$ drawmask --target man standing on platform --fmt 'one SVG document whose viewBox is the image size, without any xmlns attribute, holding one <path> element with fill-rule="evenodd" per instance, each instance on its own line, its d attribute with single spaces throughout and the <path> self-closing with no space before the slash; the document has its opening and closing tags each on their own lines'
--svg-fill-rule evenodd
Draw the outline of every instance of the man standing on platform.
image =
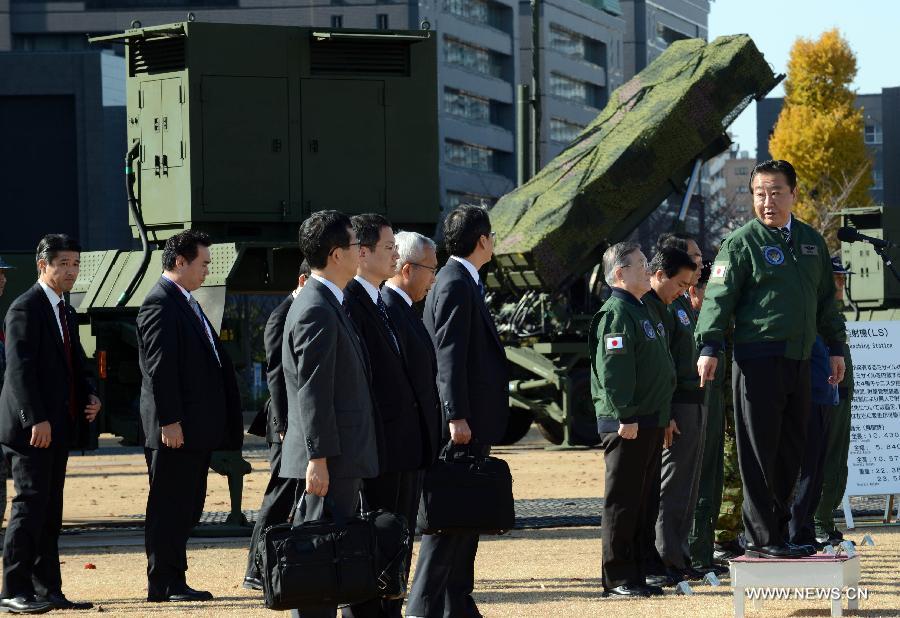
<svg viewBox="0 0 900 618">
<path fill-rule="evenodd" d="M 716 375 L 718 352 L 724 348 L 725 331 L 734 320 L 734 394 L 737 446 L 744 493 L 743 517 L 750 556 L 769 558 L 799 558 L 815 549 L 786 544 L 791 499 L 805 446 L 807 419 L 810 408 L 810 354 L 817 331 L 827 343 L 830 356 L 830 383 L 839 384 L 844 374 L 843 344 L 845 340 L 844 323 L 834 303 L 834 284 L 825 240 L 817 231 L 792 216 L 792 208 L 797 197 L 796 173 L 788 161 L 765 161 L 754 168 L 750 182 L 756 218 L 732 233 L 724 242 L 717 257 L 698 322 L 697 338 L 702 347 L 698 367 L 702 386 Z"/>
<path fill-rule="evenodd" d="M 245 588 L 262 590 L 262 583 L 257 550 L 260 536 L 268 526 L 286 522 L 296 498 L 297 479 L 287 479 L 280 476 L 282 445 L 287 426 L 287 396 L 282 365 L 282 349 L 285 321 L 291 305 L 304 286 L 311 273 L 308 261 L 304 259 L 299 268 L 297 287 L 274 309 L 267 320 L 264 332 L 264 347 L 266 355 L 266 378 L 270 396 L 264 408 L 257 416 L 248 432 L 266 438 L 269 448 L 270 476 L 252 533 L 247 566 L 243 584 Z"/>
<path fill-rule="evenodd" d="M 467 446 L 469 453 L 488 455 L 492 445 L 503 437 L 508 417 L 508 370 L 504 350 L 491 315 L 484 301 L 484 287 L 479 270 L 492 259 L 494 240 L 488 213 L 482 206 L 462 205 L 450 212 L 444 220 L 443 234 L 450 258 L 438 275 L 433 290 L 428 294 L 423 321 L 436 347 L 440 399 L 449 437 L 455 447 Z M 479 540 L 478 534 L 425 535 L 421 543 L 415 578 L 407 607 L 407 615 L 428 618 L 477 618 L 481 615 L 472 596 L 474 585 L 474 566 Z M 480 508 L 476 503 L 468 508 Z"/>
<path fill-rule="evenodd" d="M 148 563 L 148 602 L 203 601 L 213 599 L 208 591 L 195 590 L 186 584 L 187 559 L 186 545 L 192 529 L 199 523 L 205 501 L 208 471 L 212 451 L 240 449 L 243 439 L 243 423 L 239 392 L 232 362 L 195 296 L 208 274 L 211 240 L 205 233 L 189 229 L 172 236 L 166 241 L 162 256 L 163 274 L 142 302 L 136 321 L 139 359 L 142 376 L 140 411 L 149 457 L 150 485 L 146 508 L 145 540 Z"/>
</svg>

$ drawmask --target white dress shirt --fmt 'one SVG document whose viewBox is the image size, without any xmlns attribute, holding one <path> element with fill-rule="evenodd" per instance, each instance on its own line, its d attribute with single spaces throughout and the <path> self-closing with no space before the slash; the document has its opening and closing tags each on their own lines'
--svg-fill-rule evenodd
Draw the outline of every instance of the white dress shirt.
<svg viewBox="0 0 900 618">
<path fill-rule="evenodd" d="M 354 279 L 361 284 L 371 299 L 374 305 L 378 306 L 379 289 L 374 286 L 368 281 L 360 275 L 356 275 Z"/>
<path fill-rule="evenodd" d="M 44 282 L 39 280 L 38 282 L 45 293 L 53 309 L 53 313 L 58 327 L 61 339 L 64 343 L 65 338 L 62 325 L 60 321 L 58 305 L 61 300 L 65 304 L 65 300 Z"/>
<path fill-rule="evenodd" d="M 343 305 L 343 297 L 344 299 L 343 291 L 335 284 L 329 280 L 317 274 L 313 273 L 311 277 L 326 286 L 333 293 L 337 300 L 339 305 Z"/>
<path fill-rule="evenodd" d="M 393 290 L 400 295 L 409 306 L 413 306 L 413 301 L 406 292 L 393 284 L 389 281 L 386 281 L 384 285 L 389 288 Z"/>
<path fill-rule="evenodd" d="M 476 285 L 480 283 L 480 279 L 478 271 L 473 264 L 464 258 L 452 255 L 451 254 L 450 258 L 459 262 L 466 268 L 473 278 L 476 284 Z"/>
</svg>

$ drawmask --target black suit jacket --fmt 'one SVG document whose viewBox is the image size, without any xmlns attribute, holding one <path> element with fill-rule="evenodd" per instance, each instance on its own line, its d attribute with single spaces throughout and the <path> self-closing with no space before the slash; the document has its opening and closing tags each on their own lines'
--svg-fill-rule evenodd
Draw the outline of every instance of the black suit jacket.
<svg viewBox="0 0 900 618">
<path fill-rule="evenodd" d="M 349 282 L 345 289 L 347 311 L 368 351 L 372 376 L 372 388 L 376 406 L 376 412 L 383 429 L 379 434 L 379 460 L 382 473 L 413 470 L 425 467 L 431 457 L 431 444 L 425 439 L 428 423 L 408 372 L 405 353 L 398 335 L 399 354 L 376 306 L 361 283 L 354 279 Z M 396 326 L 392 324 L 393 331 L 397 332 Z"/>
<path fill-rule="evenodd" d="M 473 438 L 483 445 L 496 444 L 505 432 L 508 415 L 508 373 L 506 357 L 492 318 L 469 271 L 458 261 L 450 258 L 437 275 L 436 281 L 426 300 L 423 320 L 435 346 L 438 370 L 438 389 L 445 420 L 467 419 Z"/>
<path fill-rule="evenodd" d="M 217 360 L 201 322 L 191 308 L 181 290 L 173 283 L 161 277 L 148 294 L 138 312 L 137 325 L 139 360 L 142 376 L 140 407 L 146 447 L 154 449 L 162 448 L 160 427 L 177 421 L 181 423 L 184 437 L 184 449 L 206 451 L 239 449 L 243 441 L 243 422 L 239 392 L 232 362 L 222 346 L 212 326 L 204 316 L 212 334 L 221 364 Z"/>
<path fill-rule="evenodd" d="M 266 376 L 269 393 L 269 398 L 252 423 L 248 433 L 265 437 L 270 444 L 282 443 L 280 434 L 287 432 L 287 396 L 282 365 L 282 346 L 285 324 L 288 312 L 294 299 L 293 295 L 288 295 L 270 314 L 264 330 L 264 348 L 266 356 Z"/>
<path fill-rule="evenodd" d="M 52 307 L 42 287 L 37 283 L 11 303 L 5 319 L 7 369 L 0 399 L 0 442 L 15 447 L 26 447 L 31 439 L 31 426 L 44 421 L 50 421 L 52 445 L 83 446 L 76 441 L 78 437 L 87 437 L 88 425 L 83 413 L 89 394 L 96 394 L 88 379 L 87 360 L 80 341 L 75 310 L 66 303 L 66 318 L 72 351 L 72 369 L 75 387 L 76 416 L 73 422 L 70 414 L 69 365 L 65 357 L 65 348 L 56 319 L 57 308 Z"/>
<path fill-rule="evenodd" d="M 425 443 L 428 448 L 426 453 L 427 464 L 435 461 L 440 450 L 443 426 L 436 381 L 437 375 L 437 362 L 433 343 L 419 315 L 400 295 L 388 286 L 383 286 L 381 293 L 403 349 L 407 372 L 421 408 L 426 432 Z"/>
</svg>

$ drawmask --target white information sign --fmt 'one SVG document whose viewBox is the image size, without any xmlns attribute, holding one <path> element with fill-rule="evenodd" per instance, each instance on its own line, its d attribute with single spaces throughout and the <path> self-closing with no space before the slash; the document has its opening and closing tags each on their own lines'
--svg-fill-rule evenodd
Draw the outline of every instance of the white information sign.
<svg viewBox="0 0 900 618">
<path fill-rule="evenodd" d="M 894 321 L 847 322 L 847 331 L 853 364 L 854 390 L 846 496 L 855 496 L 900 493 L 900 322 Z"/>
</svg>

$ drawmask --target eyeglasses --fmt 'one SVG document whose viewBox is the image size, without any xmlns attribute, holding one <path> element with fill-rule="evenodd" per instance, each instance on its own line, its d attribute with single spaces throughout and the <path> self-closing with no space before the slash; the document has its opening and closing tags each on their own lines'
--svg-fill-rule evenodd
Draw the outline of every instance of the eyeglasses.
<svg viewBox="0 0 900 618">
<path fill-rule="evenodd" d="M 329 255 L 333 254 L 336 250 L 341 249 L 347 250 L 354 246 L 360 246 L 361 243 L 358 241 L 349 243 L 345 246 L 337 246 L 332 249 L 329 253 Z"/>
<path fill-rule="evenodd" d="M 425 269 L 430 271 L 434 274 L 436 274 L 438 267 L 432 267 L 418 263 L 408 262 L 410 265 Z"/>
</svg>

